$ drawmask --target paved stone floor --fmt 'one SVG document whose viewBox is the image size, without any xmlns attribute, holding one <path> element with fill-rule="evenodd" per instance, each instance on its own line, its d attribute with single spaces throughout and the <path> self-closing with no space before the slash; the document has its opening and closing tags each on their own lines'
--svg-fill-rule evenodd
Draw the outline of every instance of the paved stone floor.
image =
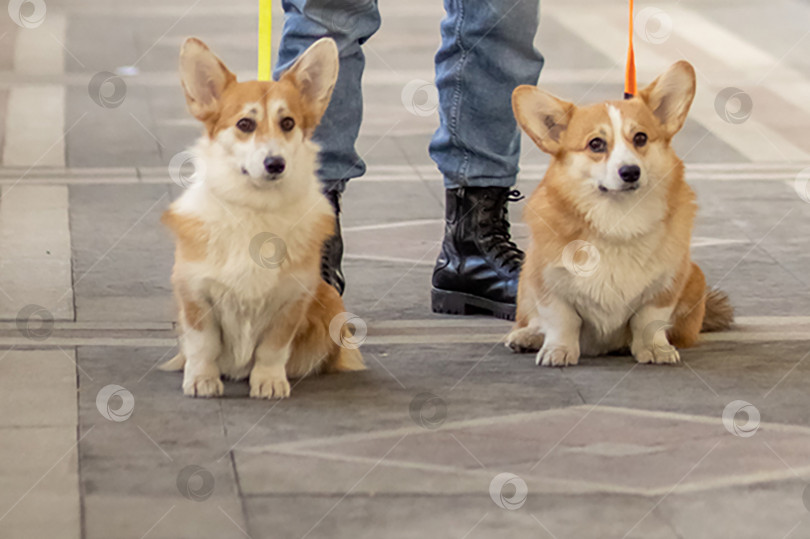
<svg viewBox="0 0 810 539">
<path fill-rule="evenodd" d="M 543 369 L 501 346 L 508 324 L 484 318 L 446 318 L 429 313 L 429 278 L 442 228 L 442 185 L 425 149 L 438 117 L 408 111 L 426 105 L 424 92 L 403 93 L 412 81 L 431 81 L 442 2 L 426 0 L 382 1 L 383 29 L 367 44 L 366 117 L 358 147 L 370 166 L 368 176 L 352 183 L 345 196 L 347 306 L 368 325 L 365 373 L 308 378 L 295 384 L 292 398 L 281 402 L 251 401 L 245 384 L 227 383 L 225 399 L 200 401 L 181 396 L 180 375 L 155 369 L 175 348 L 169 278 L 173 247 L 158 217 L 180 190 L 167 173 L 169 161 L 198 135 L 199 128 L 186 112 L 175 69 L 179 44 L 192 33 L 206 40 L 243 79 L 254 76 L 256 0 L 41 0 L 23 5 L 21 19 L 0 15 L 0 517 L 0 537 L 117 539 L 361 537 L 810 538 L 810 418 L 810 136 L 810 2 L 797 0 L 697 0 L 637 2 L 637 54 L 641 81 L 648 81 L 676 59 L 687 58 L 698 69 L 699 91 L 690 118 L 675 142 L 702 205 L 692 251 L 712 283 L 728 291 L 739 313 L 736 327 L 682 353 L 682 366 L 641 366 L 622 356 L 587 359 L 575 368 Z M 625 3 L 593 0 L 544 0 L 538 45 L 548 59 L 540 83 L 577 103 L 617 97 L 623 88 Z M 535 187 L 548 161 L 528 142 L 518 187 L 527 193 Z M 514 231 L 522 243 L 527 231 L 518 223 Z M 283 18 L 279 11 L 274 19 L 277 40 Z"/>
</svg>

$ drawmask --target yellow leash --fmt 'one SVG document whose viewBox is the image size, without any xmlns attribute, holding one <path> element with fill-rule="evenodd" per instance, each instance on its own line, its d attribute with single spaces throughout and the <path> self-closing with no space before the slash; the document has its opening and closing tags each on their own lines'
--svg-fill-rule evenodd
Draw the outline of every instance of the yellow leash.
<svg viewBox="0 0 810 539">
<path fill-rule="evenodd" d="M 637 81 L 633 41 L 633 34 L 634 30 L 633 26 L 634 20 L 633 16 L 634 12 L 633 0 L 629 0 L 629 16 L 628 31 L 629 29 L 627 60 L 626 64 L 625 83 L 624 98 L 629 99 L 637 94 Z"/>
<path fill-rule="evenodd" d="M 263 81 L 267 81 L 271 79 L 272 65 L 272 0 L 259 0 L 259 30 L 258 53 L 258 80 Z"/>
</svg>

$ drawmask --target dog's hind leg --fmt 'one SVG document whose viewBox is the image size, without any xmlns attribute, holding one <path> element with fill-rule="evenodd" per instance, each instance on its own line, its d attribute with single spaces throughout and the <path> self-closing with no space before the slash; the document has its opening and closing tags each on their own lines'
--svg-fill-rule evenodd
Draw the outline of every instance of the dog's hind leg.
<svg viewBox="0 0 810 539">
<path fill-rule="evenodd" d="M 681 348 L 691 347 L 697 342 L 704 318 L 706 307 L 706 283 L 704 275 L 700 268 L 693 262 L 691 266 L 689 278 L 680 296 L 672 318 L 673 324 L 667 335 L 672 345 Z"/>
</svg>

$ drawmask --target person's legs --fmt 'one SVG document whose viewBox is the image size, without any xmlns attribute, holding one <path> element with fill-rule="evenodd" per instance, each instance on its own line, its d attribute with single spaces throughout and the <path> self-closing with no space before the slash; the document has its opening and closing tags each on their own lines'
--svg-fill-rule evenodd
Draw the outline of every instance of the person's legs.
<svg viewBox="0 0 810 539">
<path fill-rule="evenodd" d="M 324 279 L 342 294 L 345 282 L 340 267 L 343 249 L 339 222 L 340 196 L 347 180 L 365 174 L 365 164 L 356 151 L 355 145 L 362 119 L 363 105 L 361 83 L 365 60 L 361 45 L 379 29 L 381 22 L 376 0 L 282 0 L 285 21 L 274 78 L 278 78 L 304 50 L 322 37 L 331 37 L 337 42 L 340 59 L 339 76 L 328 108 L 315 133 L 314 139 L 321 147 L 319 176 L 324 185 L 324 191 L 336 211 L 336 234 L 325 243 L 323 252 L 322 271 Z"/>
<path fill-rule="evenodd" d="M 513 317 L 519 270 L 523 255 L 510 240 L 506 206 L 517 175 L 520 149 L 520 133 L 511 109 L 511 93 L 519 84 L 536 84 L 544 59 L 533 45 L 539 21 L 539 0 L 445 0 L 446 16 L 441 25 L 442 44 L 436 56 L 436 82 L 440 99 L 440 125 L 430 144 L 430 154 L 443 175 L 447 192 L 447 223 L 443 245 L 433 276 L 433 311 L 462 314 L 484 310 L 501 317 Z"/>
</svg>

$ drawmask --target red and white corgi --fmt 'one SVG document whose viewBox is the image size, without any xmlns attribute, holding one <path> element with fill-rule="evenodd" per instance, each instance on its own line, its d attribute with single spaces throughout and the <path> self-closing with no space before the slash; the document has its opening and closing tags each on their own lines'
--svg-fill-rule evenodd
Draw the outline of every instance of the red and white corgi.
<svg viewBox="0 0 810 539">
<path fill-rule="evenodd" d="M 320 278 L 321 246 L 334 229 L 334 213 L 321 192 L 316 175 L 318 146 L 310 139 L 329 103 L 338 73 L 338 50 L 332 39 L 322 39 L 313 44 L 277 82 L 240 82 L 200 40 L 188 38 L 180 52 L 180 74 L 189 112 L 204 124 L 205 133 L 194 148 L 199 178 L 168 208 L 162 220 L 176 236 L 176 251 L 172 282 L 179 311 L 180 353 L 166 364 L 163 370 L 184 369 L 183 391 L 188 396 L 211 397 L 223 395 L 222 375 L 232 379 L 249 378 L 251 398 L 282 398 L 290 395 L 289 378 L 316 372 L 364 369 L 361 354 L 352 339 L 343 303 L 337 292 Z"/>
<path fill-rule="evenodd" d="M 577 364 L 581 354 L 591 356 L 628 349 L 639 363 L 677 363 L 680 359 L 677 348 L 695 345 L 700 331 L 729 328 L 734 314 L 725 294 L 707 289 L 703 271 L 690 259 L 690 240 L 697 207 L 694 192 L 684 180 L 684 166 L 671 147 L 671 139 L 682 127 L 695 94 L 696 82 L 692 65 L 679 61 L 632 99 L 578 107 L 533 86 L 520 86 L 513 92 L 513 107 L 518 123 L 540 148 L 554 157 L 544 178 L 527 203 L 524 214 L 531 231 L 531 241 L 520 277 L 516 323 L 505 344 L 516 351 L 536 351 L 537 365 L 562 366 Z"/>
</svg>

